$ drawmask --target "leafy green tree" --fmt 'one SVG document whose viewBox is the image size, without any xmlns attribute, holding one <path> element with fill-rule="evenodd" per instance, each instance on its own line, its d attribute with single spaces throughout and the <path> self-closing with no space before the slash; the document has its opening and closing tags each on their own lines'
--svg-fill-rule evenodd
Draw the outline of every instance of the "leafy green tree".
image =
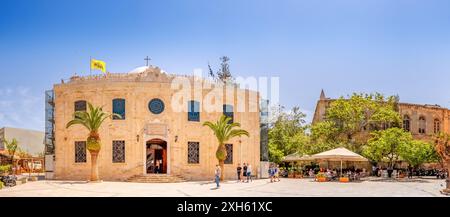
<svg viewBox="0 0 450 217">
<path fill-rule="evenodd" d="M 101 149 L 101 140 L 98 131 L 105 120 L 114 116 L 121 118 L 121 116 L 117 114 L 109 114 L 102 111 L 102 107 L 95 107 L 90 103 L 88 103 L 88 111 L 78 111 L 74 113 L 74 119 L 67 123 L 66 128 L 68 128 L 74 125 L 80 125 L 87 129 L 89 133 L 87 140 L 87 150 L 89 151 L 91 158 L 91 172 L 90 181 L 99 181 L 98 169 L 98 165 L 97 161 L 98 159 L 98 155 Z"/>
<path fill-rule="evenodd" d="M 430 143 L 418 140 L 414 140 L 412 141 L 404 144 L 400 147 L 400 151 L 399 155 L 400 155 L 402 159 L 409 163 L 411 166 L 416 167 L 416 168 L 425 163 L 434 162 L 436 162 L 438 157 L 436 152 L 435 149 L 434 145 L 430 144 Z"/>
<path fill-rule="evenodd" d="M 208 121 L 203 123 L 203 126 L 208 126 L 212 130 L 218 141 L 218 148 L 216 152 L 216 157 L 218 160 L 222 171 L 220 179 L 223 180 L 224 178 L 224 162 L 227 157 L 226 146 L 225 148 L 225 143 L 235 137 L 239 137 L 244 135 L 248 137 L 249 133 L 242 129 L 234 129 L 236 128 L 240 128 L 241 124 L 236 122 L 230 123 L 231 119 L 232 118 L 222 115 L 220 119 L 215 123 L 210 122 Z"/>
<path fill-rule="evenodd" d="M 312 155 L 318 153 L 336 148 L 345 146 L 344 144 L 340 144 L 339 138 L 339 132 L 334 122 L 328 121 L 324 121 L 313 125 L 311 127 L 310 143 L 306 145 L 304 149 L 306 154 Z"/>
<path fill-rule="evenodd" d="M 362 153 L 362 147 L 367 144 L 371 131 L 383 130 L 392 127 L 401 127 L 401 118 L 398 112 L 398 97 L 394 96 L 386 97 L 379 93 L 371 94 L 355 93 L 348 98 L 341 97 L 331 103 L 325 114 L 325 123 L 318 123 L 312 129 L 312 139 L 319 143 L 328 143 L 332 142 L 337 143 L 346 144 L 349 149 L 359 153 Z"/>
<path fill-rule="evenodd" d="M 401 151 L 408 147 L 413 140 L 411 133 L 407 132 L 402 129 L 398 128 L 391 128 L 381 131 L 376 131 L 372 133 L 372 138 L 368 142 L 367 146 L 364 147 L 363 154 L 373 161 L 379 162 L 383 160 L 383 159 L 387 159 L 389 168 L 393 168 L 394 165 L 401 155 Z"/>
<path fill-rule="evenodd" d="M 16 154 L 16 152 L 20 150 L 19 145 L 19 143 L 17 139 L 14 138 L 10 140 L 6 139 L 3 140 L 5 141 L 3 141 L 7 150 L 8 154 L 11 158 L 11 162 L 14 163 L 14 157 Z"/>
<path fill-rule="evenodd" d="M 300 111 L 299 107 L 294 107 L 291 112 L 285 112 L 283 107 L 279 107 L 277 111 L 271 112 L 277 114 L 270 126 L 269 133 L 269 160 L 277 163 L 281 162 L 283 157 L 297 152 L 300 153 L 306 152 L 302 149 L 309 143 L 309 138 L 306 134 L 307 125 L 305 125 L 306 121 L 303 119 L 307 116 Z"/>
<path fill-rule="evenodd" d="M 274 143 L 270 143 L 268 144 L 269 148 L 269 160 L 272 162 L 280 163 L 286 155 L 285 154 L 283 151 L 284 150 L 279 149 Z"/>
</svg>

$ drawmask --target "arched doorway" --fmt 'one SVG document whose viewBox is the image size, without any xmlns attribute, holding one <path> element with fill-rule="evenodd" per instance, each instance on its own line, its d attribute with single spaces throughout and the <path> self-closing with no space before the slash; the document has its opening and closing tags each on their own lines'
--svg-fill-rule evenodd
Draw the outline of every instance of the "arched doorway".
<svg viewBox="0 0 450 217">
<path fill-rule="evenodd" d="M 149 174 L 166 174 L 167 172 L 167 142 L 163 140 L 159 139 L 153 139 L 146 142 L 146 173 Z"/>
</svg>

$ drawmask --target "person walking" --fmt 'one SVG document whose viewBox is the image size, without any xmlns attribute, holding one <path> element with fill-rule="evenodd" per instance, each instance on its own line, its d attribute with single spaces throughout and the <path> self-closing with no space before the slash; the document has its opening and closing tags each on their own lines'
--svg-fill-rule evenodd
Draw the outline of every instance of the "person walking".
<svg viewBox="0 0 450 217">
<path fill-rule="evenodd" d="M 243 165 L 243 181 L 244 183 L 247 178 L 247 170 L 248 168 L 245 162 Z"/>
<path fill-rule="evenodd" d="M 248 163 L 247 170 L 247 182 L 252 182 L 252 166 L 249 164 Z"/>
<path fill-rule="evenodd" d="M 155 173 L 158 174 L 160 173 L 160 162 L 158 159 L 156 162 Z"/>
<path fill-rule="evenodd" d="M 220 188 L 220 183 L 221 169 L 219 165 L 216 165 L 215 174 L 215 180 L 217 188 Z"/>
<path fill-rule="evenodd" d="M 240 182 L 242 181 L 241 176 L 242 170 L 242 166 L 241 168 L 240 164 L 238 164 L 237 171 L 237 181 Z"/>
<path fill-rule="evenodd" d="M 274 178 L 276 182 L 280 182 L 279 173 L 280 169 L 279 171 L 279 165 L 276 165 L 275 168 L 274 174 L 275 178 Z"/>
<path fill-rule="evenodd" d="M 269 174 L 270 182 L 272 183 L 274 180 L 274 173 L 273 166 L 274 165 L 270 164 L 268 172 Z"/>
<path fill-rule="evenodd" d="M 409 164 L 408 169 L 408 178 L 411 179 L 413 178 L 413 169 Z"/>
</svg>

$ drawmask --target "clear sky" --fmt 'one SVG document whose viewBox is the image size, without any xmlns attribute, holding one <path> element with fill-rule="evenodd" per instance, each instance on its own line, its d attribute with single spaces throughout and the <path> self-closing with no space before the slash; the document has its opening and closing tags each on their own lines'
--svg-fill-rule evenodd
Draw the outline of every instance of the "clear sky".
<svg viewBox="0 0 450 217">
<path fill-rule="evenodd" d="M 280 76 L 281 103 L 287 107 L 299 106 L 310 115 L 323 87 L 328 97 L 337 97 L 355 92 L 381 92 L 388 95 L 399 94 L 401 101 L 450 107 L 450 0 L 353 0 L 289 1 L 237 0 L 145 1 L 43 0 L 35 1 L 13 0 L 1 0 L 0 7 L 0 126 L 22 127 L 40 130 L 44 130 L 44 91 L 52 88 L 53 84 L 74 74 L 89 74 L 89 56 L 106 61 L 108 70 L 112 72 L 125 72 L 145 64 L 144 57 L 148 55 L 153 59 L 151 63 L 169 72 L 180 74 L 190 74 L 196 68 L 206 69 L 208 61 L 216 67 L 219 63 L 218 58 L 223 55 L 230 56 L 232 74 L 243 76 Z"/>
</svg>

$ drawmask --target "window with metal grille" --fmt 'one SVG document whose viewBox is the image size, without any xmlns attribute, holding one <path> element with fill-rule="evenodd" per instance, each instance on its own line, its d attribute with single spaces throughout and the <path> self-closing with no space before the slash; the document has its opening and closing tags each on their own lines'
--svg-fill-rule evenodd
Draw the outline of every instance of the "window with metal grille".
<svg viewBox="0 0 450 217">
<path fill-rule="evenodd" d="M 113 141 L 112 154 L 112 159 L 113 163 L 124 163 L 125 161 L 125 141 Z"/>
<path fill-rule="evenodd" d="M 189 101 L 188 104 L 188 121 L 200 122 L 200 103 L 196 101 Z"/>
<path fill-rule="evenodd" d="M 434 133 L 436 134 L 440 133 L 440 121 L 441 120 L 435 119 L 434 124 Z"/>
<path fill-rule="evenodd" d="M 226 164 L 233 164 L 233 144 L 225 144 L 226 152 L 227 152 L 227 156 L 224 162 Z"/>
<path fill-rule="evenodd" d="M 198 164 L 199 162 L 199 142 L 188 142 L 188 163 L 191 164 Z"/>
<path fill-rule="evenodd" d="M 113 116 L 113 120 L 125 120 L 125 112 L 126 114 L 125 105 L 125 99 L 114 99 L 113 102 L 113 114 L 116 114 L 120 116 L 121 117 L 115 116 Z"/>
<path fill-rule="evenodd" d="M 78 100 L 80 101 L 76 101 L 74 104 L 74 108 L 75 112 L 80 111 L 86 111 L 87 109 L 87 102 L 83 100 Z"/>
<path fill-rule="evenodd" d="M 231 105 L 224 104 L 223 107 L 223 114 L 226 116 L 231 118 L 231 121 L 230 119 L 229 123 L 233 123 L 234 119 L 234 117 L 233 106 Z"/>
<path fill-rule="evenodd" d="M 421 134 L 425 134 L 426 132 L 426 121 L 425 116 L 424 118 L 423 116 L 419 118 L 419 133 Z"/>
<path fill-rule="evenodd" d="M 403 119 L 403 126 L 404 130 L 409 132 L 410 130 L 410 119 L 408 115 L 405 115 Z"/>
<path fill-rule="evenodd" d="M 85 163 L 87 162 L 86 153 L 86 142 L 84 141 L 76 141 L 75 144 L 75 163 Z"/>
</svg>

